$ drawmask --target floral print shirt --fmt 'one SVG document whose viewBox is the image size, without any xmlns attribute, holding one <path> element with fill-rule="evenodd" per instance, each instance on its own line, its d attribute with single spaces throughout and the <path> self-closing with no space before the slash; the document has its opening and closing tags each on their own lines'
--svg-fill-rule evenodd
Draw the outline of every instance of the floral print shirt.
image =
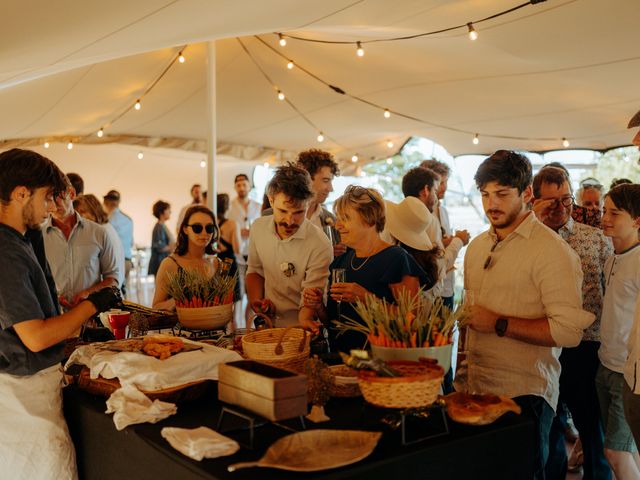
<svg viewBox="0 0 640 480">
<path fill-rule="evenodd" d="M 582 292 L 583 296 L 583 308 L 596 316 L 594 323 L 584 331 L 583 341 L 600 341 L 600 321 L 602 310 L 602 303 L 604 292 L 604 266 L 607 258 L 613 254 L 613 247 L 610 239 L 604 236 L 602 230 L 578 222 L 570 218 L 566 224 L 559 229 L 558 233 L 576 252 L 580 257 L 583 274 Z"/>
</svg>

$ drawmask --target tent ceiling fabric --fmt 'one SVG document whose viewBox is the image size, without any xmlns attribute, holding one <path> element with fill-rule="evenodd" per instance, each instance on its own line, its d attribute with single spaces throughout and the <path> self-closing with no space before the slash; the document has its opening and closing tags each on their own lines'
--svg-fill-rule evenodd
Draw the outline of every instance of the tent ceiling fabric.
<svg viewBox="0 0 640 480">
<path fill-rule="evenodd" d="M 348 167 L 355 152 L 365 161 L 394 153 L 412 134 L 432 138 L 454 154 L 491 152 L 500 148 L 545 150 L 561 148 L 562 137 L 568 137 L 572 147 L 601 149 L 630 143 L 626 123 L 640 105 L 637 74 L 640 69 L 637 27 L 640 16 L 637 0 L 550 0 L 475 26 L 480 38 L 472 43 L 463 30 L 413 40 L 364 44 L 365 56 L 357 58 L 354 45 L 326 45 L 289 39 L 286 48 L 278 46 L 275 30 L 314 39 L 363 41 L 415 34 L 476 20 L 517 5 L 519 1 L 386 0 L 170 1 L 102 2 L 99 7 L 93 2 L 4 0 L 3 7 L 5 22 L 0 34 L 0 135 L 5 147 L 68 138 L 89 143 L 104 141 L 204 150 L 206 135 L 206 43 L 217 40 L 217 132 L 220 148 L 241 158 L 289 159 L 299 150 L 318 146 L 333 151 Z M 252 37 L 256 34 L 296 63 L 351 94 L 432 123 L 480 134 L 480 144 L 472 145 L 472 134 L 453 131 L 395 116 L 385 119 L 379 110 L 336 93 L 297 69 L 287 70 L 285 61 Z M 165 68 L 183 44 L 188 44 L 185 64 L 175 64 L 145 98 L 141 111 L 131 110 L 106 130 L 104 139 L 95 138 L 95 132 L 133 104 Z M 281 90 L 328 137 L 323 144 L 316 143 L 317 132 L 281 100 L 234 37 L 238 37 Z M 501 135 L 523 139 L 492 138 L 485 135 Z M 386 147 L 387 139 L 395 142 L 392 151 Z"/>
</svg>

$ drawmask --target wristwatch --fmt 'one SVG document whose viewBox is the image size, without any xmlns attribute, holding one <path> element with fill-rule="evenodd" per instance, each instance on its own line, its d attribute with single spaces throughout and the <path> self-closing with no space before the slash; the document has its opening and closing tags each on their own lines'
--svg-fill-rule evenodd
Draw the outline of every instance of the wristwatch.
<svg viewBox="0 0 640 480">
<path fill-rule="evenodd" d="M 508 319 L 506 318 L 501 317 L 496 320 L 495 325 L 495 330 L 496 334 L 500 337 L 504 337 L 506 333 L 508 326 Z"/>
</svg>

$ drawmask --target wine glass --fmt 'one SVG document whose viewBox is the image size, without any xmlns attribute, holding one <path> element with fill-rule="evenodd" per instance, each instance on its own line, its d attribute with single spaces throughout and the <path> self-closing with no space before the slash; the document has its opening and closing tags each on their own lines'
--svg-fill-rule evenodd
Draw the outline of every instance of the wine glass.
<svg viewBox="0 0 640 480">
<path fill-rule="evenodd" d="M 331 271 L 332 276 L 331 283 L 332 286 L 337 283 L 344 283 L 346 280 L 346 270 L 343 268 L 336 268 Z M 337 300 L 337 312 L 338 320 L 342 319 L 341 318 L 341 300 Z"/>
</svg>

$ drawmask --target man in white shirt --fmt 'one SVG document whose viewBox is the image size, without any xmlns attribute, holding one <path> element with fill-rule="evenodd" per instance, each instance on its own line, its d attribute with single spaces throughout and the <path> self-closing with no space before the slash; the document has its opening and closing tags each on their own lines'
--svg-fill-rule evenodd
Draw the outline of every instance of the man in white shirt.
<svg viewBox="0 0 640 480">
<path fill-rule="evenodd" d="M 442 231 L 442 242 L 445 249 L 445 257 L 451 264 L 443 281 L 441 295 L 445 305 L 452 309 L 454 306 L 455 271 L 453 266 L 462 247 L 468 244 L 470 237 L 467 230 L 456 231 L 453 237 L 449 217 L 447 210 L 443 204 L 443 200 L 448 186 L 448 181 L 450 174 L 450 168 L 446 163 L 433 159 L 422 161 L 420 166 L 434 171 L 439 177 L 439 187 L 437 193 L 438 201 L 434 208 L 433 212 L 440 224 Z"/>
<path fill-rule="evenodd" d="M 124 278 L 124 256 L 114 240 L 102 226 L 78 215 L 73 208 L 73 202 L 75 191 L 69 182 L 66 191 L 56 198 L 57 210 L 43 226 L 45 251 L 58 291 L 60 304 L 68 309 L 73 307 L 96 291 L 113 286 L 119 288 Z"/>
<path fill-rule="evenodd" d="M 522 408 L 523 414 L 535 420 L 537 441 L 532 456 L 534 478 L 543 479 L 548 453 L 549 432 L 558 398 L 560 367 L 558 360 L 562 346 L 576 346 L 582 338 L 583 332 L 594 320 L 594 315 L 583 310 L 581 289 L 583 277 L 578 256 L 562 238 L 541 223 L 528 208 L 532 195 L 532 166 L 527 158 L 515 152 L 500 150 L 484 161 L 476 171 L 475 180 L 481 194 L 484 209 L 492 228 L 475 238 L 466 250 L 464 267 L 465 287 L 474 303 L 469 306 L 467 341 L 467 357 L 459 368 L 455 382 L 456 390 L 497 394 L 512 397 Z"/>
<path fill-rule="evenodd" d="M 192 206 L 197 205 L 204 205 L 202 190 L 200 184 L 194 184 L 191 188 L 190 193 L 192 200 L 190 203 L 182 207 L 179 213 L 176 225 L 177 231 L 176 229 L 177 236 L 179 235 L 180 225 L 181 225 L 187 210 Z"/>
<path fill-rule="evenodd" d="M 251 229 L 246 285 L 249 302 L 254 312 L 276 318 L 276 326 L 291 326 L 300 325 L 315 332 L 320 327 L 316 321 L 316 311 L 303 305 L 301 292 L 306 288 L 318 288 L 324 291 L 332 258 L 331 244 L 326 235 L 306 218 L 309 203 L 313 196 L 310 175 L 304 170 L 291 164 L 278 168 L 267 188 L 267 194 L 273 208 L 273 215 L 261 217 L 254 222 Z"/>
<path fill-rule="evenodd" d="M 435 171 L 422 167 L 411 168 L 402 178 L 402 190 L 405 197 L 415 197 L 425 204 L 432 215 L 438 204 L 438 193 L 440 189 L 440 177 Z M 456 256 L 461 248 L 469 242 L 469 234 L 465 231 L 457 231 L 446 247 L 443 241 L 443 235 L 442 226 L 435 216 L 433 221 L 429 222 L 430 228 L 427 233 L 432 243 L 442 250 L 443 255 L 439 260 L 439 273 L 438 282 L 432 290 L 433 295 L 443 296 L 444 281 L 448 272 L 452 272 Z"/>
</svg>

